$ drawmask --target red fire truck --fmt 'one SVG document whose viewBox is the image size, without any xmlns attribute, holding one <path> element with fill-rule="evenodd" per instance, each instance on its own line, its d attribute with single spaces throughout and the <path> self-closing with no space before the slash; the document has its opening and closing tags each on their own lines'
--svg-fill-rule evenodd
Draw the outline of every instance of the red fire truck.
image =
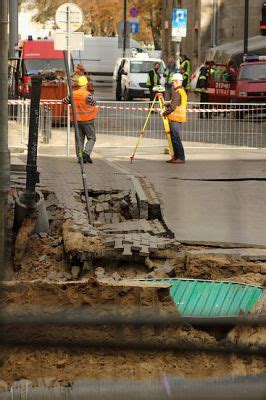
<svg viewBox="0 0 266 400">
<path fill-rule="evenodd" d="M 210 70 L 210 74 L 208 90 L 209 96 L 209 102 L 228 103 L 266 103 L 266 56 L 249 56 L 247 61 L 241 64 L 238 69 L 234 69 L 229 65 L 213 64 Z"/>
<path fill-rule="evenodd" d="M 26 98 L 30 98 L 31 76 L 39 73 L 43 78 L 41 90 L 41 99 L 60 100 L 67 95 L 67 86 L 63 51 L 54 50 L 54 41 L 41 39 L 39 40 L 32 40 L 31 38 L 22 42 L 20 49 L 20 56 L 16 68 L 12 68 L 15 70 L 16 82 L 16 93 L 18 97 Z M 67 113 L 67 107 L 61 104 L 54 104 L 51 106 L 53 122 L 62 122 L 62 117 L 65 117 Z M 73 60 L 71 60 L 70 72 L 73 73 Z M 94 86 L 89 82 L 88 89 L 92 91 Z"/>
</svg>

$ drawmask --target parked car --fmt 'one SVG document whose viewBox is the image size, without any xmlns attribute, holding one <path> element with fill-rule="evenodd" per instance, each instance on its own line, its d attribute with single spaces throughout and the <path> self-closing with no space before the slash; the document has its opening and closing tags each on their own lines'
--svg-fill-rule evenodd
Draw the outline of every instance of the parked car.
<svg viewBox="0 0 266 400">
<path fill-rule="evenodd" d="M 139 54 L 134 57 L 124 58 L 119 58 L 116 63 L 113 75 L 113 92 L 116 93 L 117 83 L 117 75 L 119 68 L 122 62 L 124 64 L 122 73 L 121 84 L 121 91 L 122 97 L 125 101 L 129 101 L 135 98 L 149 98 L 149 89 L 146 84 L 148 75 L 148 72 L 152 69 L 155 62 L 159 62 L 160 66 L 159 72 L 161 77 L 161 82 L 162 86 L 165 82 L 163 75 L 165 69 L 165 65 L 163 60 L 156 58 L 149 58 L 148 55 L 141 55 Z"/>
</svg>

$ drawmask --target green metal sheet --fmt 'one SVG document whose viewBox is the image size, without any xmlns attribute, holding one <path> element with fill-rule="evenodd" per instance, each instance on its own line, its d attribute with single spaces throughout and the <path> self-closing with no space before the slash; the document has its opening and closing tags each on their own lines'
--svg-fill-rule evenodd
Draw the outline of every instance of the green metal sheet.
<svg viewBox="0 0 266 400">
<path fill-rule="evenodd" d="M 225 317 L 236 316 L 242 313 L 246 314 L 252 309 L 256 302 L 262 298 L 263 294 L 263 289 L 257 286 L 233 282 L 210 281 L 187 279 L 152 279 L 153 282 L 171 283 L 170 293 L 181 315 L 193 317 Z"/>
</svg>

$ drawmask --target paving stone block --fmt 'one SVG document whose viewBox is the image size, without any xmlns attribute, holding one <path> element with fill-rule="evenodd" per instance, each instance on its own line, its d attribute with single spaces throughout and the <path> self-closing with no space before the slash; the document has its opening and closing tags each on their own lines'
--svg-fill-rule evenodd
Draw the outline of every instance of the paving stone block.
<svg viewBox="0 0 266 400">
<path fill-rule="evenodd" d="M 149 256 L 149 250 L 148 246 L 142 246 L 139 253 L 141 257 L 142 256 Z"/>
<path fill-rule="evenodd" d="M 104 241 L 104 242 L 106 246 L 111 246 L 111 247 L 115 245 L 115 238 L 109 238 Z"/>
<path fill-rule="evenodd" d="M 116 236 L 115 240 L 115 244 L 114 249 L 117 250 L 123 250 L 124 248 L 122 241 L 122 238 L 117 238 Z"/>
<path fill-rule="evenodd" d="M 124 244 L 124 250 L 122 254 L 125 256 L 131 256 L 132 254 L 131 248 L 131 244 Z"/>
<path fill-rule="evenodd" d="M 132 250 L 136 251 L 140 251 L 142 247 L 140 244 L 141 243 L 137 241 L 133 241 L 133 243 L 131 247 Z"/>
<path fill-rule="evenodd" d="M 95 209 L 97 213 L 100 213 L 104 211 L 104 209 L 102 205 L 98 203 L 99 204 L 97 204 Z"/>
</svg>

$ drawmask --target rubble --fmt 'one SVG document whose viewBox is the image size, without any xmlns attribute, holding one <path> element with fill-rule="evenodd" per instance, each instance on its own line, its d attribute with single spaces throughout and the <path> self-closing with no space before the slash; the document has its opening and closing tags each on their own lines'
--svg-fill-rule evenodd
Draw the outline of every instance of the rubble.
<svg viewBox="0 0 266 400">
<path fill-rule="evenodd" d="M 80 308 L 88 312 L 93 310 L 95 314 L 118 307 L 122 314 L 129 315 L 146 309 L 158 313 L 178 313 L 169 292 L 169 283 L 163 282 L 160 287 L 144 281 L 148 278 L 152 279 L 173 277 L 239 281 L 261 285 L 265 284 L 265 262 L 256 260 L 221 252 L 213 245 L 214 252 L 208 252 L 208 246 L 184 243 L 176 240 L 165 225 L 161 213 L 160 204 L 154 190 L 144 177 L 137 179 L 131 178 L 132 186 L 127 190 L 90 188 L 90 200 L 93 223 L 89 225 L 84 205 L 85 193 L 75 192 L 81 206 L 74 209 L 61 209 L 53 193 L 45 194 L 51 228 L 49 235 L 34 235 L 27 230 L 28 247 L 21 258 L 20 270 L 15 272 L 11 280 L 3 283 L 0 300 L 9 311 L 16 311 L 20 307 L 30 314 L 33 306 L 38 306 L 43 315 L 45 309 L 49 315 L 68 307 L 76 313 Z M 53 326 L 43 330 L 37 326 L 29 332 L 21 330 L 20 337 L 25 339 L 26 343 L 23 347 L 13 347 L 11 353 L 6 349 L 1 349 L 0 358 L 1 386 L 12 383 L 14 379 L 25 377 L 35 381 L 49 375 L 62 382 L 70 382 L 82 376 L 111 378 L 117 374 L 132 379 L 136 377 L 147 378 L 152 376 L 158 378 L 160 368 L 168 373 L 194 377 L 255 374 L 265 371 L 264 358 L 257 355 L 248 356 L 184 351 L 159 353 L 155 351 L 141 352 L 122 350 L 86 350 L 77 346 L 74 351 L 68 347 L 54 348 L 46 346 L 33 349 L 30 342 L 39 338 L 52 344 L 63 339 L 69 344 L 75 341 L 85 341 L 92 337 L 104 343 L 114 338 L 129 339 L 143 338 L 151 342 L 159 339 L 163 343 L 180 340 L 186 343 L 214 345 L 220 345 L 218 336 L 232 343 L 264 344 L 260 330 L 244 333 L 238 328 L 229 332 L 213 332 L 187 325 L 183 327 L 166 327 L 157 329 L 152 326 L 133 328 L 126 326 L 115 328 L 90 328 L 79 326 Z M 258 248 L 260 259 L 265 253 Z M 190 365 L 199 365 L 196 370 Z M 37 368 L 32 368 L 33 361 Z M 16 331 L 10 333 L 15 336 Z"/>
</svg>

